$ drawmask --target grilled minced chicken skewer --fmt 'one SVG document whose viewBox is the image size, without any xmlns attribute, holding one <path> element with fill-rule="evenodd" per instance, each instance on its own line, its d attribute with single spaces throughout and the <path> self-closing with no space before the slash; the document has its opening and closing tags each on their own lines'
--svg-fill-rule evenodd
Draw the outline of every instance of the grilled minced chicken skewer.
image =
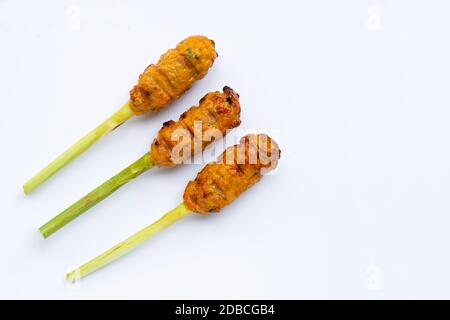
<svg viewBox="0 0 450 320">
<path fill-rule="evenodd" d="M 231 203 L 241 194 L 261 179 L 262 175 L 276 167 L 280 154 L 278 146 L 271 138 L 263 134 L 257 135 L 247 135 L 242 138 L 240 144 L 227 148 L 217 161 L 206 165 L 198 174 L 195 180 L 189 182 L 184 192 L 184 202 L 158 220 L 92 260 L 67 274 L 67 279 L 73 282 L 93 272 L 123 255 L 170 225 L 193 212 L 204 214 L 212 212 L 218 212 L 225 206 Z"/>
<path fill-rule="evenodd" d="M 172 167 L 182 163 L 195 154 L 203 150 L 216 138 L 220 138 L 233 128 L 240 124 L 240 112 L 239 95 L 228 87 L 223 87 L 223 93 L 217 91 L 206 94 L 200 101 L 199 106 L 195 106 L 183 113 L 177 122 L 171 121 L 165 122 L 151 146 L 151 150 L 135 162 L 73 204 L 39 229 L 42 235 L 46 238 L 108 196 L 123 185 L 154 166 L 163 167 Z M 178 134 L 182 139 L 176 139 Z"/>
<path fill-rule="evenodd" d="M 104 122 L 85 136 L 24 184 L 23 189 L 26 194 L 30 193 L 50 177 L 90 147 L 98 140 L 134 116 L 161 110 L 173 101 L 177 99 L 193 85 L 195 81 L 202 79 L 207 73 L 217 56 L 214 41 L 202 36 L 191 36 L 179 43 L 175 49 L 171 49 L 161 56 L 157 64 L 150 64 L 140 76 L 138 83 L 130 92 L 130 100 L 120 109 Z"/>
</svg>

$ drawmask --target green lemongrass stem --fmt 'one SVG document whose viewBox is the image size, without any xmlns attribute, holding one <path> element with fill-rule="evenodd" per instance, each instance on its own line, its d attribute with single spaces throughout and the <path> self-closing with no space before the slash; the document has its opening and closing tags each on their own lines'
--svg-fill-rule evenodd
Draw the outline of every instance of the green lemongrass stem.
<svg viewBox="0 0 450 320">
<path fill-rule="evenodd" d="M 107 197 L 126 183 L 137 177 L 144 172 L 149 170 L 155 165 L 151 158 L 149 151 L 143 156 L 123 170 L 93 190 L 52 219 L 41 227 L 38 229 L 45 238 L 48 237 L 79 216 L 93 206 Z"/>
<path fill-rule="evenodd" d="M 130 101 L 127 101 L 120 109 L 101 124 L 78 141 L 33 177 L 23 185 L 24 194 L 29 194 L 49 178 L 85 151 L 97 141 L 104 136 L 135 115 L 130 108 Z"/>
<path fill-rule="evenodd" d="M 183 202 L 175 208 L 164 215 L 157 221 L 141 230 L 122 242 L 83 265 L 67 274 L 67 281 L 74 282 L 95 271 L 124 255 L 153 236 L 177 221 L 183 218 L 192 212 Z"/>
</svg>

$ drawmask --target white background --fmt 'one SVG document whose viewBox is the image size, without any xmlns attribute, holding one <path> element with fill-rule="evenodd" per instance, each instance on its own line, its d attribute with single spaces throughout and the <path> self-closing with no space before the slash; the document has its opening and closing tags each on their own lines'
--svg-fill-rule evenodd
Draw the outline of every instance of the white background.
<svg viewBox="0 0 450 320">
<path fill-rule="evenodd" d="M 449 253 L 450 200 L 449 102 L 450 68 L 448 1 L 377 0 L 243 1 L 125 1 L 59 0 L 24 1 L 0 0 L 0 136 L 2 149 L 0 195 L 0 298 L 213 298 L 450 298 Z M 171 170 L 152 170 L 126 186 L 50 238 L 44 241 L 36 229 L 71 203 L 145 153 L 162 122 L 175 118 L 209 91 L 220 89 L 228 84 L 241 94 L 242 124 L 236 135 L 260 129 L 276 136 L 283 153 L 277 173 L 267 177 L 218 215 L 188 217 L 125 257 L 81 281 L 79 285 L 68 285 L 64 273 L 98 254 L 158 218 L 181 201 L 184 187 L 203 165 L 188 165 Z M 159 114 L 134 119 L 101 141 L 30 196 L 22 195 L 21 185 L 67 147 L 119 108 L 128 98 L 128 92 L 146 66 L 190 34 L 203 34 L 215 40 L 219 56 L 209 74 L 181 99 Z"/>
</svg>

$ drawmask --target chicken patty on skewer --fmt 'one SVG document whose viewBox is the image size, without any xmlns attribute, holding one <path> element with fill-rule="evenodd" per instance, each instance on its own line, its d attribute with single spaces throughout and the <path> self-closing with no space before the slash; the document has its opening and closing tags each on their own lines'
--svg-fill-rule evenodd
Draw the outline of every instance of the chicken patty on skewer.
<svg viewBox="0 0 450 320">
<path fill-rule="evenodd" d="M 239 145 L 228 148 L 217 161 L 209 164 L 200 172 L 194 180 L 188 183 L 184 193 L 184 202 L 166 214 L 157 221 L 141 230 L 122 242 L 93 259 L 67 274 L 67 279 L 73 282 L 95 271 L 117 259 L 172 224 L 193 212 L 204 213 L 219 210 L 236 199 L 239 195 L 260 180 L 263 174 L 276 168 L 281 153 L 276 142 L 265 134 L 244 136 Z M 230 159 L 231 155 L 237 156 Z"/>
<path fill-rule="evenodd" d="M 181 115 L 178 121 L 169 121 L 165 123 L 158 133 L 151 146 L 150 151 L 132 164 L 74 203 L 40 228 L 41 234 L 46 238 L 111 194 L 120 187 L 154 166 L 163 167 L 173 167 L 185 161 L 196 153 L 201 152 L 213 141 L 212 137 L 220 138 L 232 129 L 240 124 L 240 112 L 239 95 L 229 87 L 224 87 L 222 92 L 217 91 L 206 94 L 200 101 L 199 105 L 192 107 Z M 182 131 L 186 135 L 181 142 L 175 136 L 178 130 Z M 198 137 L 193 136 L 196 130 L 199 123 L 201 130 L 197 133 Z M 213 135 L 209 139 L 207 137 L 211 131 L 216 131 L 217 135 Z M 199 147 L 196 147 L 196 137 L 200 140 Z"/>
<path fill-rule="evenodd" d="M 156 112 L 167 106 L 171 102 L 177 99 L 197 81 L 205 76 L 217 56 L 214 41 L 204 36 L 197 35 L 189 37 L 179 43 L 175 49 L 171 49 L 161 56 L 158 63 L 150 65 L 141 75 L 137 85 L 130 91 L 130 100 L 121 108 L 105 121 L 78 141 L 30 179 L 23 186 L 24 193 L 29 194 L 49 178 L 93 145 L 98 140 L 134 116 L 143 114 L 152 111 Z"/>
<path fill-rule="evenodd" d="M 144 114 L 149 111 L 158 111 L 166 106 L 172 101 L 177 99 L 198 80 L 202 79 L 207 73 L 217 56 L 215 49 L 215 42 L 206 37 L 197 35 L 188 38 L 179 43 L 175 49 L 171 49 L 161 56 L 157 64 L 152 64 L 148 66 L 144 72 L 140 75 L 138 83 L 130 92 L 131 102 L 130 107 L 136 115 Z"/>
<path fill-rule="evenodd" d="M 151 146 L 151 157 L 157 167 L 172 167 L 184 161 L 190 156 L 195 154 L 198 149 L 203 150 L 214 140 L 206 137 L 208 130 L 211 134 L 215 130 L 222 136 L 226 135 L 226 131 L 236 127 L 240 124 L 240 111 L 239 96 L 234 90 L 227 86 L 225 86 L 222 93 L 218 91 L 207 93 L 199 102 L 199 106 L 192 107 L 181 115 L 178 121 L 169 121 L 164 124 Z M 196 146 L 195 136 L 196 124 L 201 125 L 201 132 L 196 133 L 201 135 L 199 143 L 201 145 Z M 184 142 L 173 138 L 177 136 L 177 131 L 180 133 L 185 132 Z M 174 160 L 174 147 L 181 151 Z M 182 144 L 185 144 L 189 152 L 183 153 L 184 148 Z M 216 135 L 211 136 L 216 138 Z"/>
<path fill-rule="evenodd" d="M 196 179 L 189 182 L 185 190 L 183 198 L 188 208 L 195 212 L 200 213 L 218 212 L 225 206 L 229 204 L 243 192 L 260 180 L 265 170 L 269 171 L 275 168 L 281 153 L 277 144 L 268 136 L 264 134 L 254 135 L 255 134 L 242 137 L 240 144 L 229 147 L 219 158 L 217 162 L 210 163 L 198 173 Z"/>
</svg>

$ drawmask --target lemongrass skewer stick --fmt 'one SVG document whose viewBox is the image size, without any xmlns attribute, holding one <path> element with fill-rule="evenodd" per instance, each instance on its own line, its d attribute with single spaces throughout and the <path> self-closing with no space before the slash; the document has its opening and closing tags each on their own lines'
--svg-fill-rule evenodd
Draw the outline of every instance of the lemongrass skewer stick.
<svg viewBox="0 0 450 320">
<path fill-rule="evenodd" d="M 134 116 L 134 114 L 130 107 L 130 100 L 120 108 L 120 109 L 101 124 L 82 138 L 63 153 L 54 160 L 46 167 L 40 171 L 22 186 L 25 194 L 29 194 L 49 178 L 85 151 L 101 138 Z"/>
<path fill-rule="evenodd" d="M 67 274 L 67 281 L 74 282 L 110 263 L 127 253 L 153 236 L 179 220 L 190 214 L 192 212 L 183 202 L 175 208 L 164 215 L 157 221 L 141 230 L 122 242 L 74 270 Z"/>
<path fill-rule="evenodd" d="M 154 163 L 151 159 L 150 153 L 149 152 L 123 170 L 93 190 L 52 219 L 41 227 L 40 226 L 39 230 L 45 239 L 79 216 L 93 206 L 107 197 L 122 186 L 143 173 L 151 169 L 154 165 Z"/>
</svg>

